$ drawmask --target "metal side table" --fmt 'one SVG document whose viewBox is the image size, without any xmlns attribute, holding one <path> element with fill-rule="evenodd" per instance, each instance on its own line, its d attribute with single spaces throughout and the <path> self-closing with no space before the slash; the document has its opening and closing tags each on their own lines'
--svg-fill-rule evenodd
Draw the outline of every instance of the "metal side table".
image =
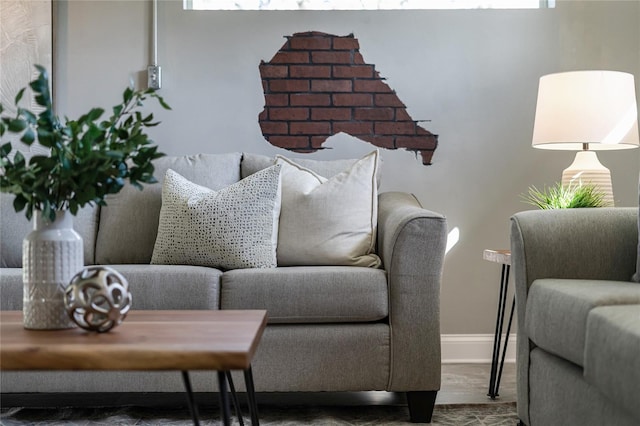
<svg viewBox="0 0 640 426">
<path fill-rule="evenodd" d="M 495 399 L 499 394 L 499 387 L 503 369 L 504 363 L 515 307 L 515 293 L 511 305 L 511 309 L 504 342 L 502 342 L 502 336 L 506 307 L 511 259 L 511 252 L 508 250 L 494 250 L 486 249 L 483 253 L 483 259 L 489 261 L 502 264 L 502 268 L 496 321 L 489 386 L 488 395 L 491 399 Z"/>
</svg>

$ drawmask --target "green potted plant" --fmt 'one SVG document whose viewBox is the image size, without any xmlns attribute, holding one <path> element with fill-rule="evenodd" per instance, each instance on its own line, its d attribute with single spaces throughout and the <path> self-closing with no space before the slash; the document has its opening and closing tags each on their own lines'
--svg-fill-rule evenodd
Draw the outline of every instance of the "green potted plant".
<svg viewBox="0 0 640 426">
<path fill-rule="evenodd" d="M 596 186 L 590 183 L 571 183 L 565 187 L 559 182 L 553 186 L 540 190 L 533 186 L 530 187 L 527 194 L 522 196 L 525 202 L 541 209 L 555 209 L 578 208 L 601 207 L 607 207 L 608 203 L 604 200 L 605 194 Z"/>
<path fill-rule="evenodd" d="M 95 107 L 75 120 L 61 119 L 54 114 L 47 72 L 43 67 L 37 65 L 38 75 L 29 85 L 33 92 L 35 101 L 42 109 L 37 114 L 19 106 L 26 87 L 19 91 L 15 98 L 16 114 L 9 117 L 0 103 L 0 191 L 14 195 L 13 206 L 17 213 L 24 210 L 28 220 L 34 219 L 34 230 L 26 237 L 23 245 L 24 321 L 26 328 L 45 329 L 67 328 L 75 326 L 66 315 L 63 298 L 65 288 L 72 276 L 84 266 L 82 240 L 72 227 L 72 217 L 84 206 L 106 205 L 106 195 L 118 193 L 127 181 L 142 190 L 142 183 L 155 183 L 153 160 L 163 156 L 146 134 L 146 128 L 157 125 L 152 114 L 143 115 L 141 109 L 145 100 L 152 98 L 157 100 L 164 109 L 171 109 L 154 90 L 136 91 L 128 87 L 124 92 L 121 103 L 113 107 L 111 116 L 103 119 L 104 110 Z M 3 141 L 11 133 L 27 146 L 37 143 L 48 151 L 48 155 L 34 155 L 28 160 L 8 142 Z M 46 252 L 47 262 L 37 262 L 32 258 Z"/>
</svg>

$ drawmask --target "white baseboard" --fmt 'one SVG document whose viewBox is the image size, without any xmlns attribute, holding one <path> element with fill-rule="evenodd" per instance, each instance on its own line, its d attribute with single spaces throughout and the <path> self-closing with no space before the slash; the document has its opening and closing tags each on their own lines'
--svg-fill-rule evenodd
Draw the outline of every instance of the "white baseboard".
<svg viewBox="0 0 640 426">
<path fill-rule="evenodd" d="M 442 356 L 442 363 L 491 363 L 493 350 L 494 338 L 494 334 L 441 334 Z M 514 363 L 516 350 L 516 334 L 511 334 L 507 346 L 507 350 L 505 358 L 505 363 Z M 502 343 L 504 345 L 505 336 L 503 334 Z"/>
</svg>

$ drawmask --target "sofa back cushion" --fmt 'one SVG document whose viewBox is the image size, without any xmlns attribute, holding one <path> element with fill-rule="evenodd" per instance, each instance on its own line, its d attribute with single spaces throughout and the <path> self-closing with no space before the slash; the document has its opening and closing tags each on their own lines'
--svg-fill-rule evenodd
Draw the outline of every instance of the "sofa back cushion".
<svg viewBox="0 0 640 426">
<path fill-rule="evenodd" d="M 14 194 L 1 193 L 0 199 L 0 267 L 5 268 L 18 268 L 22 267 L 22 246 L 23 240 L 26 236 L 33 228 L 32 221 L 27 220 L 24 211 L 16 213 L 13 207 Z M 79 233 L 83 239 L 84 251 L 84 260 L 85 264 L 93 264 L 94 260 L 98 215 L 98 207 L 87 207 L 80 210 L 77 215 L 73 219 L 74 230 Z"/>
<path fill-rule="evenodd" d="M 316 173 L 326 178 L 330 178 L 340 173 L 354 165 L 359 159 L 315 160 L 305 158 L 293 157 L 285 156 L 286 157 L 292 159 L 295 163 Z M 276 158 L 263 155 L 248 153 L 243 153 L 241 168 L 241 177 L 244 178 L 258 171 L 275 164 Z M 378 171 L 376 175 L 376 184 L 379 189 L 380 183 L 380 171 L 378 166 Z M 380 164 L 383 161 L 379 155 L 378 160 Z"/>
<path fill-rule="evenodd" d="M 132 263 L 150 263 L 156 238 L 162 201 L 162 182 L 168 169 L 172 169 L 192 182 L 214 190 L 222 189 L 240 180 L 240 153 L 230 153 L 226 154 L 202 154 L 178 157 L 162 157 L 154 162 L 155 168 L 154 176 L 160 181 L 156 184 L 146 185 L 142 192 L 128 185 L 119 193 L 107 198 L 107 206 L 101 208 L 96 250 L 96 263 L 103 264 Z"/>
</svg>

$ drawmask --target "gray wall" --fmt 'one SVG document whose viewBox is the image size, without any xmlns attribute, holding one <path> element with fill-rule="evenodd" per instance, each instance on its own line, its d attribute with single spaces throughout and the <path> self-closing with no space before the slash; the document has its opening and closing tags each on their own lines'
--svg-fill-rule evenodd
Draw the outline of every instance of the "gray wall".
<svg viewBox="0 0 640 426">
<path fill-rule="evenodd" d="M 542 186 L 560 180 L 561 171 L 571 163 L 574 153 L 535 150 L 530 146 L 539 77 L 547 73 L 583 69 L 611 69 L 635 73 L 637 87 L 640 83 L 640 1 L 561 1 L 555 10 L 392 11 L 380 12 L 247 12 L 182 11 L 180 1 L 159 1 L 159 62 L 163 69 L 163 95 L 173 108 L 172 112 L 156 111 L 163 124 L 152 132 L 161 149 L 169 154 L 240 151 L 274 154 L 283 152 L 264 141 L 256 119 L 264 104 L 258 66 L 261 59 L 268 60 L 282 46 L 284 34 L 313 30 L 342 35 L 355 33 L 366 61 L 373 64 L 406 105 L 412 118 L 432 120 L 424 126 L 441 137 L 431 166 L 425 166 L 409 152 L 383 150 L 383 190 L 401 190 L 415 193 L 427 208 L 446 214 L 450 227 L 459 227 L 460 241 L 447 255 L 442 292 L 442 332 L 460 334 L 493 333 L 499 266 L 482 260 L 483 248 L 508 248 L 509 217 L 516 212 L 530 208 L 518 198 L 531 185 Z M 70 1 L 57 3 L 54 60 L 55 96 L 58 113 L 74 117 L 94 106 L 115 105 L 131 77 L 139 84 L 150 61 L 151 3 L 144 1 Z M 611 171 L 618 206 L 637 206 L 638 150 L 601 153 L 600 159 Z M 344 139 L 333 142 L 333 149 L 308 156 L 312 158 L 341 158 L 359 156 L 372 150 L 371 145 Z"/>
</svg>

